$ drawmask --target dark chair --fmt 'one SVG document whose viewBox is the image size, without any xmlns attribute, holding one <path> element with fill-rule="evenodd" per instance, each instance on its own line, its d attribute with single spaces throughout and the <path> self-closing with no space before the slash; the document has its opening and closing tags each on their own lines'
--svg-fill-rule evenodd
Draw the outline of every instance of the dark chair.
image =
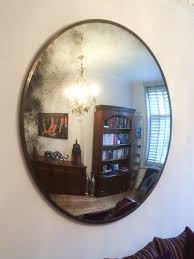
<svg viewBox="0 0 194 259">
<path fill-rule="evenodd" d="M 145 197 L 150 191 L 154 186 L 156 183 L 160 175 L 159 170 L 151 168 L 148 168 L 142 181 L 138 189 L 138 193 L 140 197 Z"/>
</svg>

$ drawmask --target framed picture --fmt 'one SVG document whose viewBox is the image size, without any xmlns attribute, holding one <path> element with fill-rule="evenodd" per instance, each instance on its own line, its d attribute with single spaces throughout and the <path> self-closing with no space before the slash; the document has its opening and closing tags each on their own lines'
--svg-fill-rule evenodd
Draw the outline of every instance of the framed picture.
<svg viewBox="0 0 194 259">
<path fill-rule="evenodd" d="M 66 113 L 38 113 L 38 135 L 44 137 L 54 138 L 61 139 L 68 139 L 68 114 Z"/>
</svg>

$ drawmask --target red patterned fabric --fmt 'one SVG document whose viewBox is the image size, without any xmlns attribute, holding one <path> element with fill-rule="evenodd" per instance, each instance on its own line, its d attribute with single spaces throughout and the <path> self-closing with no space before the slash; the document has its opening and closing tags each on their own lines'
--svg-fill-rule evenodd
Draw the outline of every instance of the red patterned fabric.
<svg viewBox="0 0 194 259">
<path fill-rule="evenodd" d="M 159 255 L 155 247 L 154 248 L 154 244 L 155 243 L 151 242 L 148 244 L 141 250 L 135 254 L 131 256 L 124 257 L 123 259 L 156 259 Z"/>
<path fill-rule="evenodd" d="M 161 238 L 155 237 L 153 241 L 155 246 L 158 251 L 160 256 L 164 254 L 165 252 L 170 251 L 172 255 L 173 259 L 184 259 L 185 257 L 186 236 L 186 230 L 184 230 L 179 236 L 172 238 L 163 239 Z"/>
</svg>

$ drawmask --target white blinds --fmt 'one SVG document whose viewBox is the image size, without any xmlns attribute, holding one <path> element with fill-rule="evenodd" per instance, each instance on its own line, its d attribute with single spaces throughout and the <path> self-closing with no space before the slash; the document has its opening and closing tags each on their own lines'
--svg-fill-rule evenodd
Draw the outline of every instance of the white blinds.
<svg viewBox="0 0 194 259">
<path fill-rule="evenodd" d="M 168 150 L 168 148 L 170 137 L 170 125 L 171 121 L 170 106 L 168 94 L 166 88 L 163 86 L 154 86 L 146 87 L 146 98 L 147 102 L 148 120 L 148 138 L 147 157 L 146 161 L 147 165 L 152 166 L 158 166 L 162 165 L 165 161 Z"/>
</svg>

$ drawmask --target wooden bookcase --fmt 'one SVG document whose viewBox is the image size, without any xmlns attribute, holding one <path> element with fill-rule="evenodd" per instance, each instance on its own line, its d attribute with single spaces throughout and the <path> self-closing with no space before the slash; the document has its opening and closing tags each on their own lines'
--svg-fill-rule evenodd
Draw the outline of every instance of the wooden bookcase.
<svg viewBox="0 0 194 259">
<path fill-rule="evenodd" d="M 96 110 L 94 118 L 94 127 L 93 150 L 93 155 L 92 172 L 94 176 L 95 180 L 95 196 L 104 196 L 118 193 L 126 191 L 129 189 L 130 170 L 131 150 L 132 127 L 133 123 L 133 117 L 135 110 L 127 108 L 114 106 L 102 105 L 96 106 Z"/>
</svg>

